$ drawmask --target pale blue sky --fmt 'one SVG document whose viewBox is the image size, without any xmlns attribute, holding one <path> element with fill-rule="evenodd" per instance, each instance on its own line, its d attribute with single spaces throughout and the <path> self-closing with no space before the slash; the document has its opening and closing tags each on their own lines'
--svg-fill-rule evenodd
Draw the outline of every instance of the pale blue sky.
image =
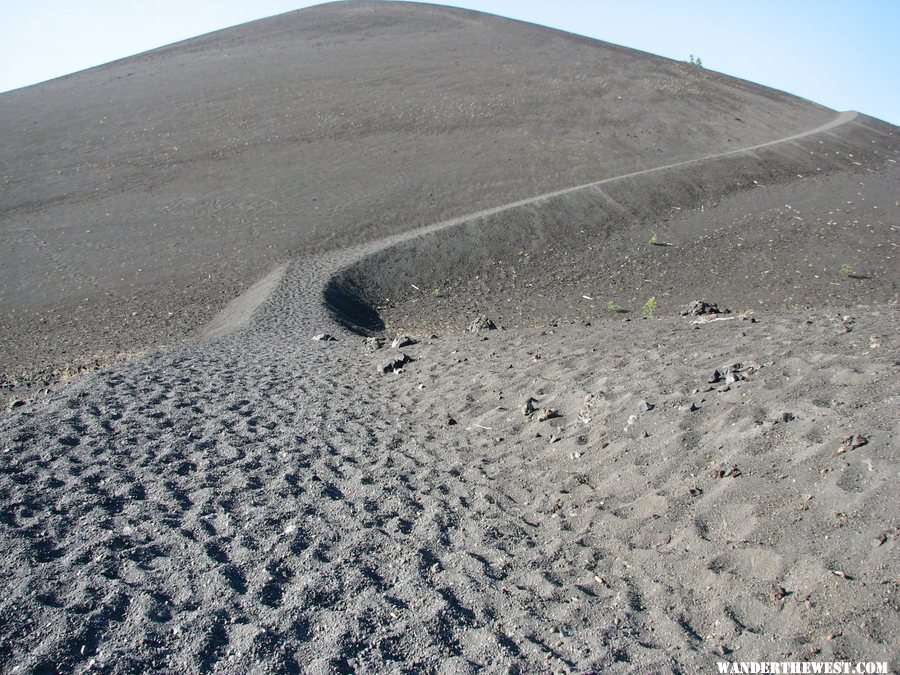
<svg viewBox="0 0 900 675">
<path fill-rule="evenodd" d="M 542 24 L 682 60 L 692 53 L 702 58 L 705 67 L 795 93 L 838 110 L 854 109 L 900 125 L 900 0 L 641 0 L 461 0 L 449 3 Z M 207 32 L 318 3 L 297 0 L 113 0 L 0 0 L 0 92 L 28 85 Z"/>
</svg>

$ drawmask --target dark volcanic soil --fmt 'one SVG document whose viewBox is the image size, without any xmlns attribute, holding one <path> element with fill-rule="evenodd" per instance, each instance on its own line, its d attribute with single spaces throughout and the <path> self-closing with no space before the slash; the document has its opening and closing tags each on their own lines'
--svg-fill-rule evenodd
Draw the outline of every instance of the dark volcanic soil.
<svg viewBox="0 0 900 675">
<path fill-rule="evenodd" d="M 3 167 L 0 207 L 0 381 L 36 382 L 69 365 L 177 341 L 199 329 L 224 303 L 278 263 L 303 253 L 332 250 L 534 195 L 632 171 L 755 144 L 814 127 L 831 118 L 831 111 L 788 95 L 691 66 L 556 31 L 466 11 L 414 4 L 353 2 L 321 6 L 218 32 L 51 82 L 0 95 L 0 163 Z"/>
<path fill-rule="evenodd" d="M 862 115 L 837 114 L 777 92 L 609 45 L 468 12 L 394 3 L 347 3 L 316 8 L 219 33 L 1 97 L 3 372 L 23 390 L 68 365 L 63 382 L 0 413 L 0 669 L 4 673 L 717 672 L 716 661 L 861 661 L 900 666 L 898 435 L 898 129 Z M 732 313 L 680 315 L 692 299 L 715 303 Z M 462 331 L 482 314 L 506 330 Z M 414 334 L 401 348 L 384 341 L 402 328 Z M 129 359 L 80 377 L 70 370 Z M 658 302 L 653 318 L 638 319 L 650 296 Z"/>
</svg>

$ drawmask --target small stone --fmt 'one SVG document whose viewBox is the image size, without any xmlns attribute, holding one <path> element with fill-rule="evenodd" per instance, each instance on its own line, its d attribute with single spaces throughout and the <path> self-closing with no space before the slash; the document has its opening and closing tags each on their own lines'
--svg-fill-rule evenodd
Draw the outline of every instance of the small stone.
<svg viewBox="0 0 900 675">
<path fill-rule="evenodd" d="M 793 413 L 787 411 L 782 413 L 781 418 L 782 422 L 787 423 L 796 419 L 796 418 Z"/>
<path fill-rule="evenodd" d="M 868 444 L 868 440 L 866 437 L 859 434 L 852 434 L 844 439 L 844 445 L 849 449 L 855 449 L 862 446 Z"/>
<path fill-rule="evenodd" d="M 646 400 L 642 400 L 638 405 L 638 410 L 641 412 L 645 412 L 650 411 L 654 409 L 655 405 L 650 403 Z"/>
<path fill-rule="evenodd" d="M 687 412 L 694 412 L 700 409 L 698 405 L 694 402 L 690 402 L 690 403 L 682 405 L 679 408 L 680 411 Z"/>
<path fill-rule="evenodd" d="M 779 601 L 784 598 L 788 595 L 787 591 L 781 586 L 775 586 L 772 591 L 771 596 L 774 601 Z"/>
<path fill-rule="evenodd" d="M 448 414 L 446 417 L 445 424 L 448 426 L 452 426 L 457 424 L 457 422 L 453 417 Z"/>
<path fill-rule="evenodd" d="M 479 333 L 486 330 L 496 330 L 497 328 L 496 324 L 486 316 L 481 316 L 476 319 L 468 326 L 467 331 L 474 333 Z"/>
<path fill-rule="evenodd" d="M 720 371 L 714 370 L 712 374 L 708 377 L 707 382 L 713 384 L 720 382 L 722 378 Z"/>
<path fill-rule="evenodd" d="M 377 337 L 369 337 L 364 339 L 364 348 L 367 353 L 373 353 L 377 351 L 382 348 L 384 344 L 384 339 Z"/>
<path fill-rule="evenodd" d="M 537 402 L 533 397 L 529 397 L 523 406 L 523 415 L 527 417 L 531 416 L 536 410 L 533 404 Z"/>
<path fill-rule="evenodd" d="M 327 333 L 321 333 L 313 336 L 312 340 L 316 341 L 331 342 L 336 341 L 336 338 Z"/>
<path fill-rule="evenodd" d="M 411 346 L 417 343 L 416 340 L 408 336 L 398 336 L 393 340 L 391 344 L 391 348 L 396 349 L 402 348 L 407 346 Z"/>
<path fill-rule="evenodd" d="M 687 306 L 681 313 L 684 316 L 699 316 L 711 314 L 730 313 L 730 310 L 720 310 L 716 303 L 709 303 L 699 300 L 695 300 Z"/>
<path fill-rule="evenodd" d="M 727 469 L 723 467 L 718 468 L 713 472 L 713 476 L 717 478 L 724 478 L 728 477 L 735 478 L 741 476 L 743 472 L 736 466 L 732 466 L 731 468 Z"/>
<path fill-rule="evenodd" d="M 561 417 L 560 413 L 557 410 L 548 408 L 543 408 L 538 418 L 538 421 L 543 422 L 555 418 Z"/>
<path fill-rule="evenodd" d="M 399 372 L 406 364 L 411 362 L 412 360 L 409 356 L 402 352 L 397 356 L 393 356 L 381 362 L 378 369 L 381 374 L 386 374 L 392 372 Z"/>
</svg>

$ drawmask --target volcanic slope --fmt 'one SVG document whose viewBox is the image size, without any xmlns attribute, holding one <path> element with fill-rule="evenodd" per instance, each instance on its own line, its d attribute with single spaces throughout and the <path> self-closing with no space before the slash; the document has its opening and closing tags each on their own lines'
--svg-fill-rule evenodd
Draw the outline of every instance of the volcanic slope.
<svg viewBox="0 0 900 675">
<path fill-rule="evenodd" d="M 384 61 L 414 47 L 443 83 L 417 82 L 439 99 L 457 73 L 441 40 L 482 44 L 484 67 L 460 51 L 459 62 L 500 74 L 524 61 L 546 75 L 542 84 L 514 83 L 530 103 L 502 113 L 506 128 L 457 116 L 418 134 L 374 116 L 367 131 L 332 118 L 329 136 L 313 142 L 322 164 L 299 165 L 303 142 L 252 142 L 221 161 L 198 150 L 208 139 L 182 134 L 177 146 L 194 160 L 161 157 L 139 199 L 125 168 L 96 191 L 86 168 L 67 177 L 90 189 L 56 196 L 76 214 L 116 203 L 139 209 L 166 192 L 180 200 L 153 223 L 170 230 L 155 248 L 129 236 L 160 288 L 130 291 L 135 323 L 84 323 L 69 341 L 120 330 L 139 346 L 155 335 L 149 309 L 205 269 L 210 286 L 196 287 L 196 325 L 243 284 L 250 287 L 204 327 L 202 341 L 175 345 L 60 385 L 0 415 L 0 669 L 4 672 L 502 672 L 713 672 L 717 661 L 875 661 L 900 664 L 897 374 L 900 352 L 897 304 L 898 129 L 863 115 L 833 113 L 785 95 L 626 50 L 469 12 L 391 4 L 340 4 L 242 27 L 1 98 L 4 109 L 35 101 L 80 81 L 149 96 L 131 83 L 173 59 L 157 90 L 185 76 L 201 92 L 216 72 L 248 76 L 250 59 L 228 61 L 240 44 L 246 57 L 262 42 L 293 50 L 379 50 Z M 281 180 L 286 195 L 328 173 L 341 185 L 320 182 L 315 204 L 263 217 L 257 202 L 231 202 L 226 189 L 254 181 L 261 194 Z M 661 90 L 656 112 L 673 124 L 663 139 L 616 137 L 615 105 L 627 106 L 649 131 L 657 121 L 645 103 Z M 414 97 L 387 71 L 320 57 L 319 67 L 337 69 L 322 98 L 358 67 L 410 110 Z M 591 54 L 634 99 L 594 87 L 550 53 Z M 417 341 L 399 348 L 358 335 L 386 325 L 415 327 Z M 686 297 L 727 304 L 739 313 L 679 316 Z M 483 311 L 511 329 L 453 332 Z M 166 262 L 190 267 L 175 274 L 159 262 L 172 243 L 195 252 Z M 659 299 L 655 318 L 639 321 L 639 302 L 652 293 Z M 405 188 L 383 188 L 392 166 L 410 176 Z M 700 93 L 644 87 L 667 77 Z M 594 169 L 569 165 L 595 142 Z M 273 58 L 269 66 L 285 74 L 301 67 Z M 557 122 L 534 115 L 531 104 L 559 114 Z M 625 312 L 606 312 L 605 297 L 619 298 Z M 248 108 L 276 92 L 257 86 Z M 178 315 L 172 337 L 194 325 Z M 500 148 L 517 148 L 519 162 L 505 160 Z M 518 43 L 521 60 L 501 60 Z M 236 263 L 237 231 L 247 238 Z M 395 40 L 401 18 L 410 38 Z"/>
<path fill-rule="evenodd" d="M 831 119 L 832 111 L 786 94 L 678 62 L 541 27 L 464 10 L 404 3 L 355 2 L 323 5 L 213 33 L 53 81 L 0 95 L 0 164 L 3 168 L 0 202 L 0 371 L 7 384 L 47 381 L 55 371 L 179 340 L 194 333 L 228 300 L 279 263 L 304 254 L 334 250 L 560 188 L 761 143 L 808 130 Z"/>
</svg>

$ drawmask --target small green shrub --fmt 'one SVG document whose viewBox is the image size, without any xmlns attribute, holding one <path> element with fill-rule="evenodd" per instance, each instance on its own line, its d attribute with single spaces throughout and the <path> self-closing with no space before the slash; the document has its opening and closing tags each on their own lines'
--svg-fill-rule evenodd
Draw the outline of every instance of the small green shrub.
<svg viewBox="0 0 900 675">
<path fill-rule="evenodd" d="M 617 303 L 610 299 L 607 304 L 607 311 L 611 313 L 620 313 L 624 311 Z"/>
<path fill-rule="evenodd" d="M 660 243 L 658 239 L 656 234 L 653 234 L 650 239 L 649 242 L 650 245 L 656 246 L 660 245 Z"/>
<path fill-rule="evenodd" d="M 439 289 L 436 288 L 431 291 L 431 293 L 432 297 L 436 298 L 439 297 L 440 294 Z"/>
<path fill-rule="evenodd" d="M 845 263 L 841 266 L 840 273 L 842 277 L 848 278 L 854 276 L 854 269 L 850 265 Z"/>
<path fill-rule="evenodd" d="M 650 297 L 644 305 L 642 310 L 642 314 L 644 318 L 652 318 L 657 308 L 657 302 L 654 297 Z"/>
</svg>

